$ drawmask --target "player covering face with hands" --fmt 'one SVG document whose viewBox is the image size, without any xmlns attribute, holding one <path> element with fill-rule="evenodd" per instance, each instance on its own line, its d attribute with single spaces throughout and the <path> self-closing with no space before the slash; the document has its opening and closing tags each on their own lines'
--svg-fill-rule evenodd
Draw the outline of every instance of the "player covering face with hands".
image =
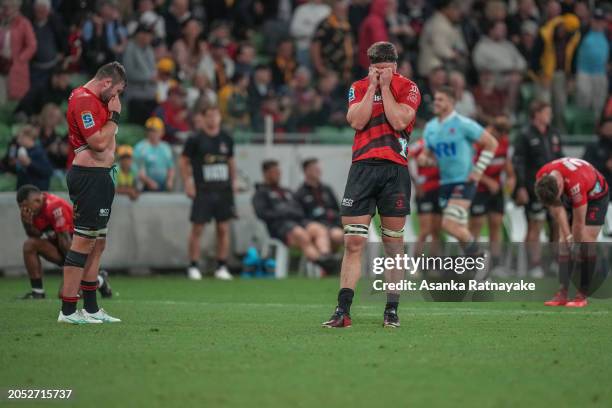
<svg viewBox="0 0 612 408">
<path fill-rule="evenodd" d="M 403 234 L 406 215 L 410 214 L 410 177 L 407 166 L 407 147 L 409 135 L 413 128 L 416 112 L 421 100 L 419 90 L 415 83 L 397 73 L 397 53 L 393 44 L 386 42 L 377 42 L 368 49 L 370 64 L 368 76 L 352 84 L 349 91 L 347 121 L 355 131 L 351 166 L 340 210 L 343 222 L 345 251 L 342 264 L 337 307 L 333 314 L 322 326 L 332 328 L 350 327 L 352 323 L 350 313 L 354 291 L 361 274 L 361 259 L 368 235 L 372 216 L 378 211 L 381 218 L 381 233 L 386 254 L 391 257 L 403 253 Z M 389 292 L 383 318 L 383 327 L 399 327 L 399 318 L 397 312 L 399 301 L 399 292 Z M 388 281 L 397 283 L 402 277 L 402 270 L 388 270 L 385 276 Z"/>
</svg>

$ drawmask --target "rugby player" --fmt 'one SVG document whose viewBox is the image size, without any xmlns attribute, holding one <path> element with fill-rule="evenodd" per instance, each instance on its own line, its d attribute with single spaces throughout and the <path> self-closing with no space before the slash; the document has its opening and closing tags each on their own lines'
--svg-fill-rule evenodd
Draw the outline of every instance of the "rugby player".
<svg viewBox="0 0 612 408">
<path fill-rule="evenodd" d="M 419 89 L 415 83 L 397 73 L 397 52 L 393 44 L 386 42 L 377 42 L 366 51 L 370 63 L 368 76 L 352 84 L 349 91 L 347 121 L 355 131 L 353 147 L 352 162 L 341 205 L 341 214 L 345 237 L 345 250 L 342 263 L 337 307 L 329 320 L 323 323 L 323 327 L 338 328 L 351 326 L 350 310 L 356 285 L 360 277 L 362 253 L 366 243 L 371 219 L 377 209 L 380 215 L 382 239 L 388 257 L 403 253 L 403 236 L 406 217 L 410 212 L 410 177 L 407 166 L 407 153 L 408 139 L 414 125 L 416 112 L 421 100 Z M 383 327 L 398 327 L 400 323 L 397 311 L 399 303 L 399 292 L 388 292 L 383 319 Z M 389 271 L 387 278 L 392 282 L 401 279 L 401 270 Z"/>
<path fill-rule="evenodd" d="M 120 320 L 111 316 L 98 306 L 96 296 L 97 278 L 101 256 L 106 244 L 107 226 L 115 193 L 114 179 L 118 168 L 113 165 L 116 143 L 115 138 L 121 111 L 119 96 L 126 87 L 127 81 L 124 67 L 119 62 L 111 62 L 100 67 L 94 77 L 84 85 L 73 90 L 70 96 L 66 115 L 69 131 L 69 141 L 75 156 L 67 176 L 69 194 L 74 206 L 74 238 L 64 260 L 64 281 L 62 299 L 62 307 L 57 322 L 76 324 L 121 322 Z M 77 311 L 77 305 L 79 286 L 82 291 L 84 308 Z"/>
<path fill-rule="evenodd" d="M 23 251 L 24 263 L 31 281 L 31 290 L 22 299 L 45 299 L 45 293 L 42 272 L 41 257 L 52 263 L 61 267 L 64 263 L 64 259 L 71 246 L 73 230 L 73 210 L 71 205 L 64 199 L 48 192 L 42 192 L 34 185 L 24 185 L 17 192 L 17 200 L 20 210 L 23 227 L 28 237 L 23 245 Z M 97 278 L 98 282 L 98 289 L 102 297 L 108 298 L 112 296 L 112 291 L 106 271 L 101 270 Z M 60 287 L 60 298 L 62 292 Z"/>
<path fill-rule="evenodd" d="M 230 244 L 230 220 L 235 217 L 234 196 L 233 192 L 235 177 L 234 145 L 232 138 L 221 129 L 221 114 L 218 105 L 204 103 L 197 106 L 193 116 L 195 132 L 188 139 L 179 160 L 179 165 L 187 196 L 193 200 L 190 218 L 192 225 L 188 243 L 190 262 L 187 272 L 189 279 L 196 280 L 203 279 L 198 265 L 201 249 L 200 243 L 205 224 L 214 219 L 216 223 L 217 253 L 215 277 L 221 280 L 229 280 L 234 279 L 226 267 Z"/>
<path fill-rule="evenodd" d="M 588 294 L 590 279 L 594 272 L 596 261 L 595 243 L 605 221 L 609 200 L 609 187 L 603 175 L 589 163 L 580 159 L 564 157 L 553 161 L 543 166 L 536 175 L 535 193 L 543 205 L 547 207 L 559 229 L 559 272 L 560 288 L 554 298 L 544 304 L 550 306 L 584 307 L 588 305 Z M 580 273 L 580 284 L 574 300 L 568 300 L 568 291 L 573 261 L 579 263 Z M 581 244 L 576 247 L 574 243 Z"/>
<path fill-rule="evenodd" d="M 479 237 L 484 224 L 488 221 L 489 235 L 489 241 L 491 249 L 491 267 L 498 267 L 501 263 L 501 250 L 503 215 L 505 207 L 504 190 L 513 192 L 516 180 L 509 152 L 509 140 L 508 133 L 510 129 L 510 123 L 505 116 L 496 117 L 492 126 L 487 127 L 487 131 L 497 139 L 498 145 L 491 163 L 485 170 L 480 180 L 470 210 L 469 230 L 474 237 Z M 478 159 L 482 150 L 481 145 L 476 145 L 476 160 Z M 502 175 L 506 177 L 502 182 Z"/>
<path fill-rule="evenodd" d="M 435 165 L 419 165 L 416 160 L 423 150 L 425 146 L 423 137 L 409 146 L 409 169 L 415 186 L 419 231 L 414 250 L 414 256 L 420 256 L 429 237 L 431 238 L 430 254 L 437 254 L 439 250 L 441 234 L 441 209 L 439 203 L 439 168 Z"/>
<path fill-rule="evenodd" d="M 460 243 L 466 255 L 475 255 L 478 251 L 477 238 L 472 235 L 468 227 L 468 212 L 476 191 L 476 187 L 493 157 L 498 145 L 497 140 L 479 124 L 473 120 L 459 114 L 454 110 L 455 98 L 453 90 L 447 87 L 442 87 L 435 92 L 434 99 L 434 112 L 436 117 L 427 123 L 424 130 L 425 147 L 418 159 L 421 165 L 431 165 L 436 162 L 440 171 L 440 205 L 443 210 L 442 227 L 444 231 L 457 239 Z M 482 148 L 478 159 L 474 165 L 473 160 L 475 154 L 473 144 Z"/>
</svg>

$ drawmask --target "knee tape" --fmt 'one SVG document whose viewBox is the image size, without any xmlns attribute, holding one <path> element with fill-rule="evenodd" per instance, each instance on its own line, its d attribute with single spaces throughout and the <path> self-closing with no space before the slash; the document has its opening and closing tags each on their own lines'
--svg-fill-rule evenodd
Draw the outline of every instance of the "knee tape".
<svg viewBox="0 0 612 408">
<path fill-rule="evenodd" d="M 403 227 L 399 230 L 394 230 L 381 226 L 381 232 L 383 236 L 393 238 L 403 238 L 405 228 Z"/>
<path fill-rule="evenodd" d="M 462 225 L 466 225 L 468 222 L 468 210 L 458 205 L 450 204 L 445 208 L 443 212 L 443 216 L 449 219 Z"/>
<path fill-rule="evenodd" d="M 344 234 L 347 235 L 353 235 L 360 236 L 366 238 L 368 237 L 369 225 L 361 224 L 348 224 L 344 226 Z"/>
<path fill-rule="evenodd" d="M 80 268 L 84 268 L 88 257 L 88 254 L 79 253 L 72 250 L 69 250 L 65 257 L 64 264 L 66 266 L 71 266 Z"/>
</svg>

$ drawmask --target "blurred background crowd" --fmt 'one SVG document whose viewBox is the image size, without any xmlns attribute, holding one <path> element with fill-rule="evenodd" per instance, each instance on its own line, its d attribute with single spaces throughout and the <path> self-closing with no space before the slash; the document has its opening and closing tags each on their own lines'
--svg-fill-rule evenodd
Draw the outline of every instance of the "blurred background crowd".
<svg viewBox="0 0 612 408">
<path fill-rule="evenodd" d="M 351 143 L 352 131 L 346 129 L 346 94 L 351 83 L 367 74 L 366 49 L 375 41 L 391 41 L 400 49 L 399 73 L 418 82 L 422 95 L 417 128 L 421 128 L 432 116 L 432 95 L 439 86 L 450 84 L 456 93 L 458 111 L 487 125 L 503 115 L 516 130 L 529 123 L 529 105 L 535 98 L 548 101 L 552 109 L 552 125 L 563 135 L 601 133 L 599 124 L 612 115 L 610 48 L 612 13 L 607 2 L 559 0 L 265 0 L 2 0 L 0 31 L 0 172 L 16 175 L 18 185 L 31 182 L 43 189 L 60 189 L 68 156 L 64 114 L 71 89 L 84 83 L 105 62 L 120 60 L 127 70 L 129 85 L 123 97 L 124 111 L 120 133 L 121 157 L 130 159 L 125 168 L 150 166 L 157 180 L 144 178 L 137 172 L 129 177 L 149 187 L 164 185 L 164 190 L 173 190 L 172 145 L 181 145 L 191 130 L 190 111 L 207 100 L 220 106 L 224 127 L 236 136 L 263 133 L 267 116 L 272 118 L 276 142 L 316 140 L 282 135 L 315 135 Z M 612 159 L 612 134 L 602 136 L 602 145 Z"/>
</svg>

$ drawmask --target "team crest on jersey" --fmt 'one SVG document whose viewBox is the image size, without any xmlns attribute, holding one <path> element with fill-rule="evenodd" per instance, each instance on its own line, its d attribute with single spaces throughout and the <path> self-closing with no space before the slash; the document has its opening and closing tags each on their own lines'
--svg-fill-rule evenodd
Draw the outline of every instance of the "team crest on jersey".
<svg viewBox="0 0 612 408">
<path fill-rule="evenodd" d="M 355 91 L 353 86 L 351 86 L 348 93 L 348 101 L 351 102 L 355 100 Z"/>
<path fill-rule="evenodd" d="M 95 123 L 93 115 L 90 111 L 83 111 L 85 112 L 81 112 L 81 117 L 84 129 L 89 129 L 95 126 Z"/>
</svg>

